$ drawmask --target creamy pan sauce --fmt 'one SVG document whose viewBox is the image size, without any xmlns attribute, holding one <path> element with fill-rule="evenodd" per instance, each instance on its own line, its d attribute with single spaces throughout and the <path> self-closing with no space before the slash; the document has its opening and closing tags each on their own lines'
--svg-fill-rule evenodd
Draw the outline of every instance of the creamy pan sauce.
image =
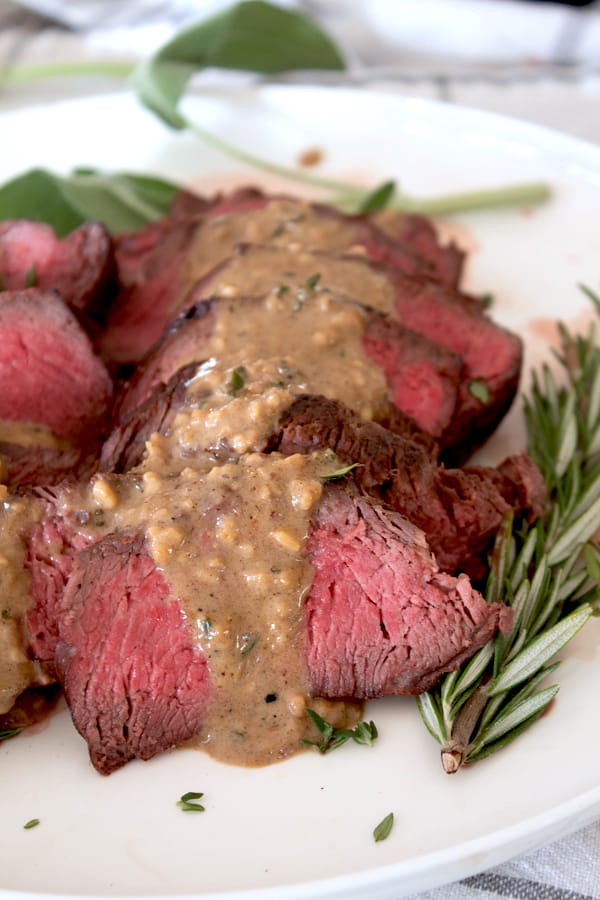
<svg viewBox="0 0 600 900">
<path fill-rule="evenodd" d="M 292 244 L 292 246 L 255 245 L 238 249 L 206 282 L 205 293 L 229 296 L 241 294 L 259 295 L 272 291 L 285 291 L 286 295 L 295 296 L 315 273 L 319 274 L 317 290 L 326 290 L 340 297 L 360 298 L 372 308 L 395 316 L 394 287 L 386 273 L 372 266 L 355 249 L 353 253 L 336 256 L 332 254 L 320 254 Z"/>
<path fill-rule="evenodd" d="M 21 631 L 21 622 L 30 602 L 30 581 L 26 566 L 26 538 L 36 517 L 36 510 L 22 498 L 9 498 L 5 486 L 0 486 L 0 716 L 8 712 L 21 692 L 32 685 L 48 683 L 38 666 L 30 661 L 24 649 L 24 640 Z"/>
<path fill-rule="evenodd" d="M 202 358 L 208 360 L 197 378 L 209 391 L 223 385 L 230 396 L 237 396 L 247 383 L 247 372 L 252 372 L 253 389 L 257 402 L 247 410 L 256 412 L 256 424 L 262 421 L 257 410 L 265 405 L 260 398 L 271 392 L 283 389 L 296 393 L 317 393 L 340 400 L 353 408 L 364 418 L 370 420 L 384 414 L 387 406 L 387 386 L 383 369 L 365 355 L 361 340 L 367 326 L 367 313 L 359 304 L 337 300 L 328 292 L 319 290 L 317 272 L 315 278 L 300 288 L 283 292 L 277 289 L 261 297 L 216 298 L 213 330 L 201 347 L 185 348 L 177 359 L 178 367 Z"/>
<path fill-rule="evenodd" d="M 190 253 L 184 282 L 190 287 L 213 267 L 216 261 L 228 258 L 237 243 L 270 244 L 282 247 L 292 246 L 314 248 L 332 251 L 353 251 L 364 253 L 363 247 L 353 245 L 356 229 L 355 223 L 343 221 L 340 217 L 317 213 L 305 202 L 294 200 L 270 201 L 264 208 L 242 211 L 205 218 L 199 225 Z"/>
<path fill-rule="evenodd" d="M 305 667 L 303 604 L 312 580 L 312 567 L 304 549 L 309 527 L 322 493 L 322 477 L 340 465 L 332 454 L 282 456 L 250 453 L 237 460 L 214 465 L 211 457 L 200 455 L 182 469 L 176 431 L 161 441 L 173 460 L 180 459 L 180 472 L 150 467 L 148 459 L 139 470 L 124 476 L 96 476 L 88 488 L 73 487 L 63 495 L 62 512 L 73 520 L 88 522 L 80 528 L 93 540 L 105 534 L 144 533 L 150 553 L 181 604 L 194 643 L 201 648 L 209 664 L 213 692 L 197 743 L 221 761 L 247 765 L 262 765 L 288 756 L 302 749 L 301 739 L 311 733 L 305 710 L 308 704 L 338 726 L 354 725 L 359 718 L 361 704 L 309 700 L 310 691 Z"/>
</svg>

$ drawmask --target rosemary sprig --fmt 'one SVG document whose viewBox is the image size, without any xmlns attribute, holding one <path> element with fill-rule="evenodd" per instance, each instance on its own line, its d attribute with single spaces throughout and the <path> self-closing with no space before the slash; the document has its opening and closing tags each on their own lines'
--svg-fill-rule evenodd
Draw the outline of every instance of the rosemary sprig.
<svg viewBox="0 0 600 900">
<path fill-rule="evenodd" d="M 488 602 L 501 601 L 513 607 L 514 620 L 510 633 L 500 634 L 458 670 L 446 676 L 434 689 L 416 698 L 425 725 L 442 747 L 442 764 L 446 773 L 456 772 L 462 765 L 475 762 L 508 744 L 542 715 L 558 692 L 558 684 L 542 685 L 543 680 L 560 665 L 554 658 L 596 611 L 595 606 L 600 598 L 600 557 L 595 535 L 600 527 L 600 351 L 593 322 L 586 336 L 574 336 L 560 324 L 560 351 L 555 354 L 562 370 L 560 380 L 546 364 L 539 375 L 534 373 L 531 393 L 524 406 L 530 454 L 544 475 L 549 497 L 547 512 L 534 524 L 516 529 L 513 521 L 506 521 L 496 539 L 486 591 Z M 600 299 L 584 288 L 599 315 Z"/>
</svg>

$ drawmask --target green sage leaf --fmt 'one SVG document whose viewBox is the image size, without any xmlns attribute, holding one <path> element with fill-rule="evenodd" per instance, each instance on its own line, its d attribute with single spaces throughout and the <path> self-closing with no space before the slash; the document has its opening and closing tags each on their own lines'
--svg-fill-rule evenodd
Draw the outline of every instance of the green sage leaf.
<svg viewBox="0 0 600 900">
<path fill-rule="evenodd" d="M 272 74 L 290 70 L 307 70 L 344 69 L 344 61 L 334 44 L 320 28 L 304 15 L 260 0 L 247 0 L 183 31 L 165 45 L 152 57 L 136 68 L 132 79 L 139 99 L 173 129 L 184 129 L 188 123 L 178 110 L 179 102 L 188 82 L 194 73 L 207 68 L 220 68 Z"/>
<path fill-rule="evenodd" d="M 180 187 L 163 179 L 129 173 L 104 173 L 91 169 L 79 169 L 66 177 L 41 169 L 32 169 L 0 187 L 0 219 L 25 219 L 48 223 L 60 238 L 87 221 L 101 222 L 112 232 L 136 229 L 164 215 Z"/>
</svg>

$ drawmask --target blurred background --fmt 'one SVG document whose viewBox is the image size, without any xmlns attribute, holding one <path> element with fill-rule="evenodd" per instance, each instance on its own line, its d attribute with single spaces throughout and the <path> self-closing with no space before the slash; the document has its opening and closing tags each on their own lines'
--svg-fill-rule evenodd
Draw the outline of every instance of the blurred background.
<svg viewBox="0 0 600 900">
<path fill-rule="evenodd" d="M 347 83 L 366 84 L 403 93 L 474 106 L 532 120 L 600 143 L 600 2 L 546 2 L 529 0 L 310 0 L 281 0 L 281 5 L 302 10 L 319 21 L 342 47 L 350 70 L 341 77 Z M 230 5 L 220 0 L 23 0 L 0 0 L 0 67 L 7 69 L 51 62 L 96 59 L 135 60 L 151 52 L 181 28 Z M 0 87 L 0 105 L 3 109 L 80 92 L 102 92 L 116 85 L 105 75 L 75 84 L 70 78 L 50 82 L 5 84 Z M 322 80 L 332 83 L 341 76 L 328 76 Z"/>
</svg>

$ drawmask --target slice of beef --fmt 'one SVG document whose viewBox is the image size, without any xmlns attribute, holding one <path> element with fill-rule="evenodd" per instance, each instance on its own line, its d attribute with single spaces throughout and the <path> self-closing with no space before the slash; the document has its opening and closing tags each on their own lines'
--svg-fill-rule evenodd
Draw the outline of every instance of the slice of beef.
<svg viewBox="0 0 600 900">
<path fill-rule="evenodd" d="M 46 425 L 59 437 L 78 442 L 92 442 L 101 436 L 113 391 L 112 381 L 104 365 L 94 354 L 89 339 L 69 309 L 55 292 L 32 288 L 24 291 L 5 291 L 0 294 L 0 326 L 3 338 L 0 348 L 0 417 L 12 421 L 26 421 Z"/>
<path fill-rule="evenodd" d="M 244 189 L 215 199 L 202 216 L 180 212 L 148 227 L 140 236 L 123 236 L 117 243 L 116 256 L 122 288 L 112 307 L 107 327 L 98 345 L 105 359 L 121 363 L 138 362 L 158 339 L 184 303 L 186 295 L 195 283 L 222 260 L 230 256 L 235 246 L 241 242 L 262 242 L 286 245 L 292 242 L 305 247 L 359 252 L 410 273 L 436 274 L 429 262 L 415 254 L 411 247 L 389 238 L 365 217 L 348 216 L 331 207 L 303 202 L 294 198 L 266 195 L 255 189 Z"/>
<path fill-rule="evenodd" d="M 523 349 L 521 339 L 515 334 L 501 327 L 491 320 L 476 301 L 465 303 L 463 298 L 441 284 L 429 280 L 407 279 L 395 272 L 396 287 L 395 306 L 400 320 L 408 327 L 458 354 L 464 362 L 464 376 L 459 389 L 458 412 L 444 438 L 448 461 L 462 460 L 488 438 L 510 408 L 517 392 L 521 370 Z"/>
<path fill-rule="evenodd" d="M 415 423 L 418 428 L 436 438 L 445 433 L 453 421 L 462 366 L 455 354 L 438 347 L 385 314 L 349 301 L 328 296 L 332 321 L 338 312 L 351 308 L 359 310 L 363 320 L 361 341 L 364 355 L 383 371 L 387 385 L 387 396 L 382 391 L 375 414 L 379 416 L 386 414 L 390 404 Z M 267 358 L 286 353 L 275 325 L 279 314 L 261 297 L 241 297 L 234 300 L 223 297 L 199 302 L 188 308 L 137 370 L 119 401 L 117 414 L 122 418 L 146 400 L 155 386 L 170 379 L 181 366 L 210 356 L 207 346 L 208 339 L 218 326 L 220 311 L 234 308 L 242 330 L 247 313 L 262 310 L 264 325 L 261 336 L 255 341 L 257 358 Z M 349 356 L 353 336 L 349 334 L 338 339 L 334 347 L 322 347 L 318 378 L 321 387 L 314 385 L 313 389 L 330 393 L 335 390 L 335 379 L 341 357 Z M 291 350 L 300 367 L 308 356 L 315 353 L 310 334 L 309 346 L 303 346 L 299 332 L 295 332 Z M 316 298 L 307 298 L 302 309 L 296 310 L 291 316 L 310 315 L 309 302 L 318 302 Z M 281 314 L 289 314 L 295 302 L 291 296 Z M 348 384 L 342 386 L 349 396 Z"/>
<path fill-rule="evenodd" d="M 42 490 L 35 499 L 43 510 L 29 540 L 26 566 L 31 578 L 31 602 L 25 617 L 29 655 L 41 664 L 50 677 L 56 677 L 56 649 L 58 638 L 58 623 L 63 604 L 65 587 L 72 572 L 75 558 L 90 542 L 90 538 L 79 529 L 70 515 L 59 512 L 60 492 Z"/>
<path fill-rule="evenodd" d="M 436 462 L 422 445 L 403 436 L 395 434 L 375 423 L 366 422 L 338 402 L 322 397 L 302 396 L 295 401 L 280 420 L 280 432 L 271 440 L 271 448 L 287 454 L 312 452 L 317 449 L 330 448 L 346 464 L 357 464 L 354 474 L 355 481 L 367 494 L 407 517 L 423 530 L 440 567 L 447 572 L 465 571 L 473 578 L 480 578 L 486 572 L 486 555 L 505 515 L 512 510 L 515 514 L 532 520 L 542 512 L 545 496 L 544 482 L 538 470 L 526 454 L 511 457 L 497 469 L 478 467 L 447 469 Z"/>
<path fill-rule="evenodd" d="M 8 220 L 0 224 L 0 289 L 18 291 L 34 286 L 47 290 L 56 290 L 86 328 L 92 331 L 104 324 L 109 306 L 116 287 L 116 271 L 111 238 L 106 228 L 98 223 L 88 223 L 81 226 L 62 239 L 58 239 L 53 229 L 45 223 L 22 220 Z"/>
<path fill-rule="evenodd" d="M 88 743 L 91 761 L 100 773 L 109 774 L 132 758 L 148 759 L 191 738 L 198 732 L 211 688 L 206 662 L 200 650 L 192 645 L 187 621 L 163 574 L 151 558 L 141 536 L 127 538 L 110 536 L 84 550 L 76 557 L 63 599 L 64 612 L 60 619 L 60 640 L 57 647 L 57 663 L 74 724 Z"/>
<path fill-rule="evenodd" d="M 192 363 L 176 371 L 167 383 L 161 382 L 155 385 L 150 394 L 142 403 L 123 413 L 102 447 L 97 469 L 102 472 L 122 474 L 141 464 L 144 458 L 147 440 L 155 433 L 167 435 L 178 412 L 195 406 L 211 395 L 201 393 L 195 388 L 193 401 L 187 395 L 187 388 L 197 374 L 202 364 Z M 397 434 L 402 435 L 417 443 L 431 458 L 437 458 L 438 448 L 430 436 L 419 430 L 414 421 L 390 406 L 389 415 L 384 424 Z M 216 447 L 201 447 L 198 452 L 209 450 L 214 455 Z M 231 449 L 223 445 L 222 450 L 225 455 L 231 455 Z"/>
<path fill-rule="evenodd" d="M 308 551 L 315 574 L 306 604 L 307 660 L 312 692 L 318 696 L 370 698 L 391 694 L 416 694 L 430 688 L 444 673 L 459 666 L 494 635 L 498 627 L 506 631 L 511 621 L 510 610 L 497 604 L 488 605 L 463 574 L 456 578 L 438 571 L 422 532 L 408 521 L 363 498 L 338 489 L 326 491 L 309 536 Z"/>
<path fill-rule="evenodd" d="M 421 691 L 482 646 L 498 629 L 510 625 L 510 610 L 497 604 L 488 605 L 463 574 L 457 579 L 439 572 L 421 531 L 401 517 L 374 504 L 348 483 L 327 485 L 317 513 L 313 518 L 306 550 L 315 573 L 305 606 L 306 659 L 312 695 L 364 698 Z M 59 611 L 56 658 L 74 723 L 88 743 L 91 759 L 98 770 L 106 775 L 133 758 L 147 759 L 192 737 L 199 729 L 211 690 L 211 674 L 201 651 L 194 646 L 185 616 L 168 583 L 168 567 L 160 569 L 150 557 L 142 535 L 110 535 L 80 552 L 74 559 Z"/>
<path fill-rule="evenodd" d="M 100 353 L 105 359 L 118 363 L 127 363 L 138 360 L 160 337 L 166 326 L 176 315 L 187 287 L 186 272 L 190 247 L 198 226 L 194 220 L 170 218 L 151 224 L 141 231 L 120 235 L 116 240 L 116 258 L 121 288 L 110 311 L 106 328 L 99 338 L 97 345 Z"/>
<path fill-rule="evenodd" d="M 78 447 L 73 447 L 57 449 L 49 447 L 23 446 L 15 443 L 0 441 L 0 458 L 3 469 L 2 482 L 12 489 L 21 486 L 50 486 L 58 484 L 67 478 L 86 478 L 91 474 L 96 464 L 95 456 L 90 454 Z"/>
<path fill-rule="evenodd" d="M 221 217 L 260 210 L 283 201 L 290 204 L 288 221 L 283 220 L 283 232 L 306 247 L 338 250 L 359 249 L 371 259 L 389 263 L 406 272 L 427 274 L 453 285 L 458 284 L 464 255 L 454 244 L 443 246 L 438 238 L 433 224 L 424 217 L 393 212 L 370 214 L 344 214 L 338 208 L 322 203 L 304 203 L 288 195 L 269 195 L 254 187 L 247 187 L 215 198 L 212 204 L 206 211 L 210 217 Z M 322 221 L 335 222 L 337 234 L 331 234 L 322 242 L 315 242 L 310 230 L 303 240 L 302 233 L 307 222 L 312 226 L 311 215 Z M 193 209 L 193 205 L 188 202 L 187 209 Z M 241 243 L 248 238 L 240 237 Z"/>
<path fill-rule="evenodd" d="M 508 410 L 517 391 L 522 361 L 522 345 L 518 337 L 497 325 L 486 315 L 479 300 L 433 280 L 410 277 L 390 266 L 354 255 L 263 245 L 246 245 L 237 248 L 236 253 L 205 276 L 188 296 L 184 305 L 192 304 L 201 296 L 223 293 L 230 296 L 286 289 L 292 296 L 304 290 L 303 286 L 307 281 L 317 279 L 317 289 L 363 302 L 398 319 L 410 331 L 419 333 L 440 351 L 453 352 L 462 362 L 457 400 L 450 420 L 443 426 L 434 399 L 438 388 L 425 371 L 419 374 L 421 398 L 417 414 L 402 404 L 397 404 L 438 440 L 449 462 L 462 462 L 490 435 Z"/>
<path fill-rule="evenodd" d="M 131 414 L 150 399 L 155 388 L 162 383 L 166 384 L 180 370 L 190 363 L 198 362 L 205 358 L 205 350 L 207 343 L 215 328 L 217 311 L 217 300 L 203 300 L 192 306 L 174 322 L 157 346 L 147 356 L 134 372 L 130 380 L 123 385 L 113 411 L 113 419 L 119 423 L 127 421 Z"/>
<path fill-rule="evenodd" d="M 115 427 L 102 447 L 98 467 L 101 472 L 124 473 L 139 465 L 142 461 L 147 440 L 156 432 L 164 434 L 168 431 L 174 416 L 185 404 L 188 381 L 196 374 L 198 367 L 196 362 L 177 370 L 166 383 L 161 381 L 153 389 L 147 399 L 122 416 L 122 422 Z"/>
<path fill-rule="evenodd" d="M 384 209 L 371 214 L 370 218 L 389 238 L 408 244 L 417 254 L 430 262 L 438 279 L 446 284 L 458 286 L 462 273 L 466 254 L 452 241 L 442 244 L 431 221 L 422 215 L 405 213 L 391 209 Z"/>
</svg>

